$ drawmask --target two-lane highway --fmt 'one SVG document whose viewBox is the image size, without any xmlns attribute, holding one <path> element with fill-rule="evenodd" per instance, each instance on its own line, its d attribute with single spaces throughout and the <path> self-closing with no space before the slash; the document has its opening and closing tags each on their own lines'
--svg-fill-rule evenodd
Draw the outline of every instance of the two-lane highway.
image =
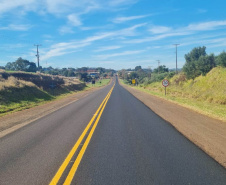
<svg viewBox="0 0 226 185">
<path fill-rule="evenodd" d="M 49 184 L 49 183 L 72 148 L 91 119 L 99 106 L 110 90 L 113 84 L 110 85 L 80 100 L 46 116 L 0 139 L 0 184 L 9 185 L 13 184 L 18 185 L 45 184 Z"/>
<path fill-rule="evenodd" d="M 83 185 L 90 184 L 102 185 L 147 184 L 161 184 L 165 185 L 170 184 L 226 184 L 226 170 L 206 154 L 177 131 L 168 123 L 162 119 L 118 84 L 117 80 L 114 80 L 115 86 L 112 84 L 74 103 L 36 121 L 25 127 L 1 139 L 0 140 L 0 184 L 47 184 L 51 183 L 66 184 L 79 184 Z M 85 131 L 81 143 L 78 143 L 79 139 Z M 71 152 L 78 142 L 76 151 Z M 65 169 L 61 168 L 65 163 Z M 91 124 L 88 129 L 86 125 Z M 67 158 L 71 154 L 71 158 Z M 75 168 L 73 172 L 73 165 Z"/>
</svg>

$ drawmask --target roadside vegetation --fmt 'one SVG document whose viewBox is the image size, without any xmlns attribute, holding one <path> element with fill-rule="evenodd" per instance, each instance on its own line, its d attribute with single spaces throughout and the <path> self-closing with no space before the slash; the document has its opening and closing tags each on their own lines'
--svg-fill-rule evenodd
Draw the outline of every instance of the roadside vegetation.
<svg viewBox="0 0 226 185">
<path fill-rule="evenodd" d="M 4 115 L 10 112 L 26 109 L 45 103 L 49 101 L 57 99 L 62 98 L 67 95 L 90 88 L 91 86 L 84 82 L 76 78 L 72 77 L 68 77 L 49 75 L 39 73 L 21 72 L 6 72 L 2 69 L 0 72 L 0 116 Z M 105 85 L 111 80 L 109 79 L 102 79 L 100 84 L 97 82 L 94 87 L 97 87 Z"/>
<path fill-rule="evenodd" d="M 151 94 L 177 103 L 192 109 L 199 112 L 221 120 L 226 121 L 226 57 L 226 53 L 223 52 L 217 56 L 212 55 L 207 55 L 205 51 L 206 47 L 198 47 L 200 48 L 195 48 L 185 56 L 186 62 L 184 66 L 178 74 L 175 74 L 175 72 L 171 72 L 165 68 L 165 70 L 161 70 L 155 69 L 149 74 L 147 70 L 146 75 L 142 74 L 143 78 L 138 73 L 145 73 L 145 70 L 141 71 L 135 71 L 127 73 L 122 70 L 118 73 L 121 78 L 121 82 L 132 86 L 131 81 L 136 78 L 136 84 L 133 84 L 133 87 Z M 169 79 L 170 84 L 167 88 L 167 94 L 165 97 L 165 89 L 162 85 L 162 79 Z"/>
<path fill-rule="evenodd" d="M 13 62 L 9 62 L 4 66 L 0 66 L 0 69 L 3 69 L 8 72 L 13 72 L 17 71 L 30 72 L 36 73 L 37 72 L 44 74 L 54 75 L 58 75 L 68 77 L 76 77 L 80 79 L 82 81 L 87 82 L 91 81 L 93 77 L 101 77 L 106 78 L 112 76 L 115 71 L 116 70 L 110 69 L 106 69 L 101 67 L 93 68 L 86 67 L 76 68 L 76 69 L 71 67 L 67 68 L 61 68 L 63 69 L 58 68 L 54 68 L 50 66 L 49 67 L 45 67 L 39 66 L 39 69 L 34 62 L 31 62 L 27 60 L 20 57 L 15 61 Z"/>
<path fill-rule="evenodd" d="M 55 99 L 58 99 L 72 93 L 79 91 L 85 90 L 89 88 L 99 87 L 108 84 L 115 71 L 111 69 L 107 69 L 99 67 L 95 68 L 84 67 L 75 69 L 76 68 L 62 68 L 62 69 L 50 67 L 43 67 L 41 66 L 38 68 L 35 63 L 19 57 L 16 61 L 12 62 L 8 62 L 5 66 L 0 66 L 0 116 L 10 112 L 15 111 L 26 109 Z M 94 80 L 96 81 L 95 85 L 91 84 Z"/>
<path fill-rule="evenodd" d="M 86 86 L 90 88 L 93 87 L 101 87 L 106 85 L 109 84 L 110 80 L 111 79 L 98 79 L 100 80 L 96 80 L 94 85 L 93 83 L 92 85 L 92 82 L 86 83 Z"/>
</svg>

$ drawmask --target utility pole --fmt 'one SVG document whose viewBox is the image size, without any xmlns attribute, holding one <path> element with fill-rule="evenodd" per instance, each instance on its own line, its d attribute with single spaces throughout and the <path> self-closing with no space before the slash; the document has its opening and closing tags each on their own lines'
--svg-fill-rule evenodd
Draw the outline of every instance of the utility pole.
<svg viewBox="0 0 226 185">
<path fill-rule="evenodd" d="M 149 71 L 148 76 L 149 81 L 151 77 L 151 67 L 153 66 L 148 66 Z"/>
<path fill-rule="evenodd" d="M 160 60 L 156 60 L 158 63 L 158 73 L 159 75 L 159 70 Z"/>
<path fill-rule="evenodd" d="M 172 44 L 175 45 L 176 49 L 176 75 L 178 73 L 177 70 L 177 46 L 181 44 Z"/>
<path fill-rule="evenodd" d="M 36 58 L 37 56 L 38 69 L 39 71 L 39 54 L 38 47 L 42 45 L 39 44 L 35 45 L 34 43 L 34 46 L 37 46 L 37 53 Z"/>
</svg>

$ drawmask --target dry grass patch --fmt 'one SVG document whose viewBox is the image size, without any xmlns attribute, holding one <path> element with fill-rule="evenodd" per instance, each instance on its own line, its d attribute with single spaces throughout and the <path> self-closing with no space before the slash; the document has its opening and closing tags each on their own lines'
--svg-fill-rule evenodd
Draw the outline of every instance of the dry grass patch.
<svg viewBox="0 0 226 185">
<path fill-rule="evenodd" d="M 22 80 L 19 80 L 12 76 L 11 76 L 7 79 L 3 79 L 5 78 L 0 77 L 0 91 L 3 91 L 7 89 L 8 88 L 22 88 L 26 86 L 33 87 L 36 85 L 31 82 Z"/>
</svg>

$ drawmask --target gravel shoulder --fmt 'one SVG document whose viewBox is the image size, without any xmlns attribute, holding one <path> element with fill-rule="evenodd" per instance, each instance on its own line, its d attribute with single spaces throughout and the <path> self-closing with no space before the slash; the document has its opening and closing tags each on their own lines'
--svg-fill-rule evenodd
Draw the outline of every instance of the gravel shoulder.
<svg viewBox="0 0 226 185">
<path fill-rule="evenodd" d="M 201 114 L 189 109 L 174 103 L 168 101 L 163 99 L 138 90 L 123 84 L 120 84 L 142 102 L 162 118 L 167 121 L 171 124 L 182 134 L 199 147 L 218 162 L 226 168 L 226 122 L 220 121 Z"/>
</svg>

